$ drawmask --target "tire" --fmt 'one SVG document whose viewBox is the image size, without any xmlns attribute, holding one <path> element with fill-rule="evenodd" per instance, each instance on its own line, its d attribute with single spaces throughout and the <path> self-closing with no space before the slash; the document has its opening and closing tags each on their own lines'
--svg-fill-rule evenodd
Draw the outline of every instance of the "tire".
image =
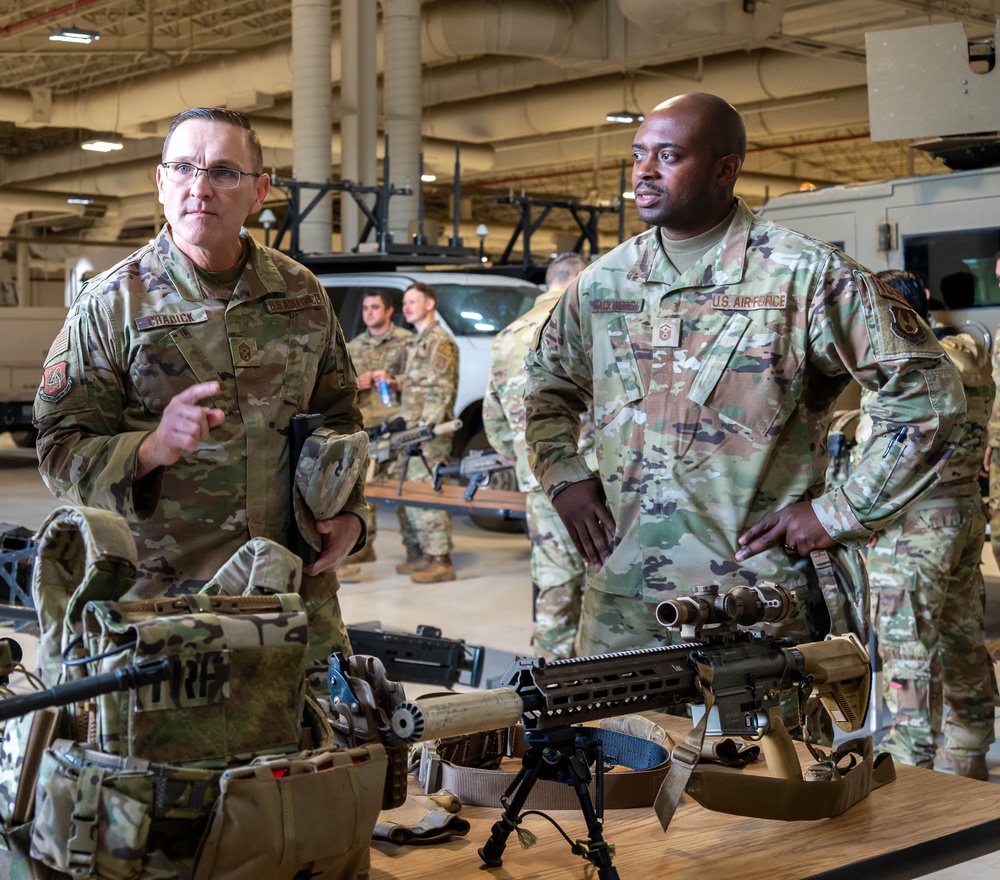
<svg viewBox="0 0 1000 880">
<path fill-rule="evenodd" d="M 524 519 L 506 519 L 502 517 L 485 514 L 473 513 L 469 515 L 473 523 L 483 530 L 504 533 L 524 533 L 526 528 Z M 505 470 L 492 473 L 486 486 L 491 489 L 514 491 L 518 490 L 516 475 L 513 470 Z M 473 451 L 486 450 L 492 450 L 484 431 L 479 431 L 467 443 L 462 453 L 463 456 Z M 462 485 L 467 484 L 467 480 L 462 479 Z"/>
</svg>

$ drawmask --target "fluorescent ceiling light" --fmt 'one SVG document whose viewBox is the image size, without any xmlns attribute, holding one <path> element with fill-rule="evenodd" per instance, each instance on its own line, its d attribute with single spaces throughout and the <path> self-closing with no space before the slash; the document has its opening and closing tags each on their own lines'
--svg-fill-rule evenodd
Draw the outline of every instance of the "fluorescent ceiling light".
<svg viewBox="0 0 1000 880">
<path fill-rule="evenodd" d="M 82 44 L 88 44 L 99 40 L 100 36 L 97 31 L 83 29 L 74 27 L 68 28 L 61 28 L 50 33 L 49 39 L 52 41 L 59 41 Z"/>
<path fill-rule="evenodd" d="M 437 179 L 435 174 L 427 173 L 421 175 L 421 182 L 433 182 Z"/>
<path fill-rule="evenodd" d="M 68 204 L 85 205 L 90 205 L 94 203 L 94 200 L 89 198 L 75 197 L 71 197 L 66 200 Z"/>
<path fill-rule="evenodd" d="M 633 200 L 635 199 L 635 195 L 634 191 L 624 191 L 621 196 L 625 199 Z"/>
<path fill-rule="evenodd" d="M 643 120 L 644 116 L 638 113 L 633 113 L 626 109 L 610 112 L 605 116 L 606 121 L 611 122 L 627 124 L 632 124 Z"/>
<path fill-rule="evenodd" d="M 105 153 L 123 149 L 123 143 L 112 141 L 106 141 L 97 139 L 83 143 L 81 147 L 86 150 Z"/>
</svg>

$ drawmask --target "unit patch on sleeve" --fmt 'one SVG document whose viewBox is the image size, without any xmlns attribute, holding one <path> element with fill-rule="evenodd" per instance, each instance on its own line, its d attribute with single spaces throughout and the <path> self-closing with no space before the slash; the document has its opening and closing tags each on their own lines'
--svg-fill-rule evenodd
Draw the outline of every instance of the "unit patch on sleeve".
<svg viewBox="0 0 1000 880">
<path fill-rule="evenodd" d="M 927 332 L 914 311 L 908 307 L 890 306 L 890 312 L 893 318 L 890 327 L 895 335 L 908 342 L 916 344 L 924 341 L 927 337 Z"/>
<path fill-rule="evenodd" d="M 47 402 L 54 403 L 62 399 L 70 390 L 72 382 L 68 374 L 68 362 L 63 359 L 44 368 L 41 385 L 39 391 L 39 396 Z"/>
</svg>

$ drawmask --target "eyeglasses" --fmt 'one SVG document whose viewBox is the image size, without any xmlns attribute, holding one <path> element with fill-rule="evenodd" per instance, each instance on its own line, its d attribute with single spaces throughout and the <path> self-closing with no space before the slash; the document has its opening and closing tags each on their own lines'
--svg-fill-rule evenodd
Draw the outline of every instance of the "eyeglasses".
<svg viewBox="0 0 1000 880">
<path fill-rule="evenodd" d="M 238 187 L 243 176 L 256 177 L 262 173 L 249 172 L 223 167 L 202 168 L 186 162 L 164 162 L 160 164 L 168 178 L 172 183 L 193 185 L 199 173 L 203 173 L 213 187 L 220 189 L 230 189 Z"/>
</svg>

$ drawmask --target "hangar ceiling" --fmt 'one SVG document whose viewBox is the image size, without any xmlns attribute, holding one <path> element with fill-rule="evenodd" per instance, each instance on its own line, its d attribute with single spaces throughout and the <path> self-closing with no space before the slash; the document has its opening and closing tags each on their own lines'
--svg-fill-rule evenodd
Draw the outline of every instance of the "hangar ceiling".
<svg viewBox="0 0 1000 880">
<path fill-rule="evenodd" d="M 453 143 L 462 144 L 463 223 L 511 224 L 516 216 L 495 198 L 505 193 L 597 203 L 614 199 L 636 126 L 605 121 L 611 109 L 645 110 L 681 91 L 712 91 L 732 102 L 746 118 L 750 143 L 740 191 L 753 205 L 807 181 L 817 186 L 944 171 L 942 163 L 900 141 L 871 142 L 869 135 L 865 32 L 960 21 L 969 40 L 987 40 L 995 33 L 1000 0 L 441 0 L 424 0 L 421 6 L 422 128 L 427 167 L 438 179 L 425 187 L 427 214 L 449 228 L 452 195 Z M 153 180 L 164 128 L 174 113 L 196 104 L 224 104 L 245 110 L 262 133 L 267 169 L 291 178 L 292 55 L 292 0 L 7 0 L 0 12 L 0 249 L 8 255 L 15 241 L 30 241 L 36 255 L 61 242 L 128 242 L 147 237 L 161 222 Z M 337 179 L 340 0 L 332 0 L 333 179 Z M 100 40 L 86 45 L 52 42 L 50 33 L 68 26 L 99 32 Z M 125 148 L 109 155 L 84 152 L 81 143 L 110 134 L 119 134 Z M 383 72 L 381 18 L 388 0 L 379 5 L 378 71 Z M 376 113 L 382 130 L 383 108 L 381 81 Z M 642 225 L 628 212 L 628 232 Z M 92 201 L 89 205 L 66 204 L 67 197 Z"/>
</svg>

